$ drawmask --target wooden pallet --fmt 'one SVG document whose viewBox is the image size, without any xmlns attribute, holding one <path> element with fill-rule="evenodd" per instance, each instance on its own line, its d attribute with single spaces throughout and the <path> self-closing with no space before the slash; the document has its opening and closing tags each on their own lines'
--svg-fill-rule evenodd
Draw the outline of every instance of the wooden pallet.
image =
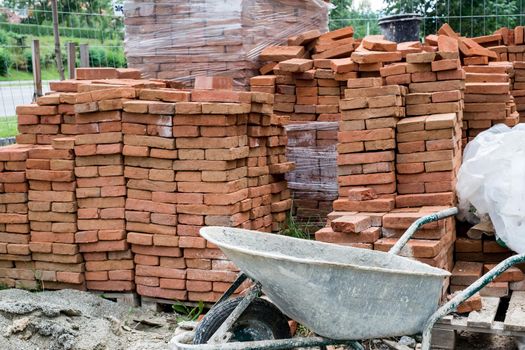
<svg viewBox="0 0 525 350">
<path fill-rule="evenodd" d="M 105 299 L 113 301 L 118 303 L 121 304 L 130 305 L 128 306 L 136 307 L 140 305 L 140 297 L 135 293 L 124 293 L 104 292 L 91 292 Z"/>
<path fill-rule="evenodd" d="M 482 297 L 483 310 L 470 312 L 468 315 L 449 315 L 440 320 L 433 328 L 432 349 L 454 350 L 456 333 L 460 331 L 494 334 L 504 336 L 525 336 L 525 291 L 514 291 L 511 296 L 510 301 L 506 310 L 502 309 L 503 306 L 500 298 L 490 297 Z M 497 311 L 506 313 L 503 321 L 496 320 Z"/>
</svg>

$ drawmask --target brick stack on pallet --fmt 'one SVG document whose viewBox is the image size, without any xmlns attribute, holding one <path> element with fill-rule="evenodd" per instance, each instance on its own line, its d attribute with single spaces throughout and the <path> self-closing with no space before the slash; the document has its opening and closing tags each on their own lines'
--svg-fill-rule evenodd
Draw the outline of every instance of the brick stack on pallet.
<svg viewBox="0 0 525 350">
<path fill-rule="evenodd" d="M 456 238 L 456 230 L 454 217 L 424 225 L 413 237 L 408 243 L 406 248 L 402 251 L 401 255 L 412 257 L 424 263 L 450 271 L 453 267 L 454 255 L 454 242 Z M 431 214 L 448 208 L 449 207 L 429 206 L 423 206 L 421 207 L 396 209 L 388 213 L 383 216 L 382 234 L 382 238 L 375 242 L 374 249 L 384 251 L 388 251 L 397 241 L 413 222 L 423 216 Z"/>
<path fill-rule="evenodd" d="M 52 139 L 60 135 L 61 131 L 60 127 L 63 122 L 63 117 L 60 113 L 57 106 L 59 102 L 58 95 L 39 97 L 39 105 L 25 105 L 17 106 L 18 126 L 19 135 L 17 135 L 17 143 L 24 144 L 51 144 Z"/>
<path fill-rule="evenodd" d="M 346 98 L 340 101 L 341 111 L 341 121 L 339 125 L 337 155 L 339 191 L 339 199 L 334 202 L 334 211 L 358 211 L 387 212 L 394 208 L 396 187 L 395 166 L 395 154 L 396 144 L 395 135 L 396 125 L 399 119 L 404 116 L 403 99 L 407 88 L 395 85 L 383 87 L 381 78 L 364 78 L 348 81 L 348 87 L 345 91 Z M 356 187 L 364 187 L 371 194 L 353 197 L 353 193 L 348 191 Z"/>
<path fill-rule="evenodd" d="M 286 155 L 287 135 L 284 127 L 289 121 L 289 117 L 273 115 L 273 95 L 253 92 L 251 96 L 251 112 L 248 119 L 247 135 L 250 148 L 247 160 L 247 172 L 249 192 L 249 198 L 251 198 L 250 211 L 251 229 L 269 232 L 276 232 L 282 229 L 291 208 L 291 197 L 285 177 L 288 172 L 294 169 L 294 163 L 288 160 Z"/>
<path fill-rule="evenodd" d="M 28 217 L 28 186 L 25 175 L 27 155 L 31 147 L 27 145 L 13 145 L 0 148 L 0 272 L 0 283 L 8 287 L 35 289 L 38 287 L 34 273 L 34 265 L 29 248 L 30 236 L 30 229 Z"/>
<path fill-rule="evenodd" d="M 298 59 L 291 59 L 280 63 L 274 70 L 275 75 L 253 77 L 250 81 L 252 91 L 275 93 L 275 102 L 274 109 L 277 113 L 289 115 L 292 122 L 337 121 L 339 117 L 339 101 L 344 89 L 345 82 L 336 80 L 336 74 L 330 69 L 329 60 L 322 60 L 325 68 L 313 67 L 320 60 Z"/>
<path fill-rule="evenodd" d="M 336 192 L 335 151 L 337 140 L 336 130 L 339 117 L 339 101 L 348 77 L 332 71 L 329 59 L 291 59 L 280 62 L 275 68 L 273 75 L 255 77 L 251 79 L 251 90 L 260 92 L 275 93 L 274 111 L 279 114 L 290 116 L 290 125 L 287 127 L 294 130 L 288 134 L 288 158 L 300 166 L 288 174 L 288 178 L 294 198 L 294 211 L 300 220 L 313 221 L 319 220 L 332 210 L 332 202 L 337 196 Z M 350 59 L 334 60 L 340 63 L 337 71 L 354 74 L 353 78 L 357 77 L 357 66 L 352 63 L 344 65 L 341 61 Z M 337 42 L 344 39 L 336 40 L 331 44 L 338 46 Z M 331 188 L 330 194 L 325 192 Z M 324 187 L 321 192 L 319 186 Z M 304 163 L 306 159 L 308 164 Z"/>
<path fill-rule="evenodd" d="M 124 170 L 127 191 L 125 216 L 126 220 L 127 240 L 131 245 L 135 263 L 135 282 L 138 293 L 143 296 L 171 298 L 179 300 L 186 300 L 185 267 L 180 247 L 182 239 L 177 236 L 177 217 L 176 213 L 177 187 L 173 162 L 177 157 L 173 135 L 173 116 L 175 109 L 175 101 L 189 101 L 189 92 L 144 89 L 139 92 L 139 100 L 124 102 L 122 119 Z"/>
<path fill-rule="evenodd" d="M 524 26 L 516 26 L 513 30 L 506 27 L 503 27 L 493 33 L 495 34 L 472 38 L 472 39 L 495 53 L 497 61 L 523 61 L 525 58 Z"/>
<path fill-rule="evenodd" d="M 416 71 L 411 73 L 411 81 L 417 81 L 409 84 L 409 93 L 406 97 L 406 117 L 397 124 L 397 151 L 396 162 L 398 193 L 396 200 L 396 207 L 440 206 L 450 206 L 455 204 L 455 186 L 456 176 L 461 164 L 461 123 L 463 104 L 464 73 L 461 68 L 457 53 L 449 52 L 440 53 L 415 53 L 407 55 L 407 71 Z M 429 77 L 422 80 L 422 73 Z"/>
<path fill-rule="evenodd" d="M 75 235 L 77 231 L 77 205 L 75 192 L 76 186 L 76 179 L 74 173 L 74 138 L 57 138 L 53 140 L 53 145 L 37 146 L 31 149 L 28 154 L 26 176 L 29 183 L 29 200 L 28 204 L 29 212 L 28 216 L 31 224 L 31 237 L 29 247 L 32 254 L 32 259 L 35 263 L 36 277 L 41 281 L 43 289 L 60 289 L 69 288 L 85 290 L 84 267 L 83 258 L 75 241 Z"/>
<path fill-rule="evenodd" d="M 109 89 L 102 87 L 87 85 L 80 89 L 79 93 L 73 95 L 75 112 L 74 121 L 78 127 L 89 131 L 75 137 L 75 174 L 77 178 L 76 194 L 78 206 L 78 213 L 76 241 L 86 263 L 86 284 L 88 289 L 103 291 L 132 291 L 134 287 L 134 266 L 132 254 L 126 239 L 125 216 L 125 208 L 126 190 L 124 174 L 124 164 L 122 154 L 122 140 L 121 99 L 135 98 L 135 88 L 119 87 Z"/>
<path fill-rule="evenodd" d="M 287 159 L 295 163 L 295 169 L 287 173 L 288 188 L 293 192 L 294 215 L 297 220 L 316 224 L 325 221 L 326 215 L 332 211 L 332 202 L 338 197 L 336 153 L 336 145 L 338 126 L 338 122 L 312 122 L 301 124 L 290 124 L 286 126 L 288 141 L 286 149 Z"/>
<path fill-rule="evenodd" d="M 286 197 L 285 184 L 276 175 L 288 166 L 283 161 L 284 154 L 282 126 L 271 120 L 271 95 L 230 91 L 193 90 L 190 102 L 180 102 L 176 104 L 173 122 L 178 159 L 173 163 L 176 174 L 178 202 L 177 206 L 178 220 L 177 233 L 180 237 L 186 269 L 186 280 L 189 300 L 215 300 L 228 282 L 232 281 L 236 274 L 234 266 L 228 262 L 219 250 L 212 247 L 197 233 L 202 226 L 217 225 L 271 231 L 274 224 L 272 214 L 278 219 L 279 213 L 288 211 L 287 198 L 279 197 L 281 193 Z M 272 193 L 278 197 L 272 199 Z"/>
<path fill-rule="evenodd" d="M 516 110 L 516 106 L 510 93 L 511 87 L 511 81 L 509 76 L 508 67 L 492 65 L 490 66 L 468 66 L 464 68 L 466 72 L 465 107 L 463 117 L 463 132 L 466 143 L 470 141 L 481 132 L 499 123 L 503 123 L 509 126 L 515 126 L 519 121 L 519 114 Z"/>
<path fill-rule="evenodd" d="M 126 30 L 126 49 L 128 66 L 142 70 L 149 78 L 174 79 L 191 82 L 197 76 L 227 75 L 236 79 L 241 86 L 247 86 L 248 79 L 255 74 L 258 67 L 257 56 L 263 47 L 285 42 L 290 35 L 298 35 L 292 47 L 304 51 L 302 44 L 309 38 L 302 39 L 299 34 L 310 29 L 317 33 L 327 30 L 328 16 L 328 6 L 322 1 L 312 1 L 296 3 L 289 3 L 273 0 L 246 1 L 236 6 L 225 6 L 219 1 L 208 1 L 205 7 L 196 3 L 181 3 L 174 6 L 171 1 L 163 0 L 158 2 L 128 1 L 124 7 Z M 285 22 L 286 28 L 282 29 Z"/>
<path fill-rule="evenodd" d="M 402 60 L 403 56 L 402 52 L 397 50 L 397 43 L 385 40 L 383 36 L 379 35 L 372 35 L 364 38 L 359 46 L 351 56 L 351 60 L 358 65 L 358 69 L 360 73 L 360 77 L 380 77 L 380 71 L 384 64 L 400 61 Z"/>
<path fill-rule="evenodd" d="M 465 289 L 486 273 L 495 267 L 497 263 L 491 263 L 484 261 L 481 262 L 457 260 L 452 271 L 450 291 L 452 293 Z M 523 272 L 517 267 L 511 267 L 479 291 L 480 295 L 487 297 L 508 297 L 511 291 L 521 291 L 525 290 L 525 277 Z"/>
<path fill-rule="evenodd" d="M 511 94 L 514 98 L 514 101 L 516 105 L 516 109 L 520 116 L 519 120 L 521 123 L 525 122 L 525 60 L 523 61 L 514 62 L 514 75 Z"/>
</svg>

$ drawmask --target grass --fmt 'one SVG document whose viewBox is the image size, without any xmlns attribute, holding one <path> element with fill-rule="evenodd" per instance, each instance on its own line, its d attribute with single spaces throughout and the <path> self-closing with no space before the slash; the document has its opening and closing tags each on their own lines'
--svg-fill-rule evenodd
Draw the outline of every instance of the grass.
<svg viewBox="0 0 525 350">
<path fill-rule="evenodd" d="M 18 134 L 17 124 L 17 120 L 16 116 L 9 116 L 7 117 L 0 117 L 0 138 L 10 137 L 15 136 Z"/>
<path fill-rule="evenodd" d="M 0 76 L 0 81 L 33 81 L 33 76 L 32 72 L 18 70 L 10 68 L 7 76 Z M 42 80 L 59 80 L 59 75 L 58 71 L 54 68 L 48 68 L 46 69 L 42 69 Z M 66 70 L 65 73 L 67 77 L 67 70 Z"/>
<path fill-rule="evenodd" d="M 172 305 L 173 310 L 179 315 L 176 318 L 177 323 L 188 321 L 196 321 L 202 314 L 204 310 L 204 301 L 199 301 L 196 307 L 189 307 L 182 303 L 178 302 Z"/>
<path fill-rule="evenodd" d="M 292 214 L 292 209 L 287 213 L 287 217 L 282 229 L 281 229 L 280 233 L 287 236 L 304 239 L 311 239 L 310 234 L 306 231 L 304 226 L 308 226 L 308 223 L 302 225 L 296 221 L 294 216 Z"/>
<path fill-rule="evenodd" d="M 42 71 L 42 80 L 58 80 L 59 76 L 54 57 L 54 40 L 53 36 L 46 36 L 24 35 L 22 42 L 17 42 L 12 38 L 5 48 L 11 53 L 13 62 L 6 76 L 0 76 L 0 81 L 29 81 L 33 80 L 31 69 L 27 67 L 25 54 L 30 50 L 30 46 L 33 39 L 38 39 L 40 42 L 40 52 Z M 77 65 L 79 61 L 78 48 L 80 44 L 88 44 L 90 48 L 104 48 L 105 53 L 114 52 L 121 52 L 123 56 L 123 41 L 117 40 L 106 40 L 103 42 L 98 39 L 94 39 L 70 37 L 61 37 L 62 57 L 65 62 L 66 56 L 65 43 L 70 42 L 76 43 L 77 47 Z M 115 64 L 104 55 L 105 59 L 95 54 L 95 56 L 90 57 L 90 65 L 95 66 L 112 66 Z M 64 68 L 66 76 L 68 76 L 66 63 L 64 63 Z"/>
</svg>

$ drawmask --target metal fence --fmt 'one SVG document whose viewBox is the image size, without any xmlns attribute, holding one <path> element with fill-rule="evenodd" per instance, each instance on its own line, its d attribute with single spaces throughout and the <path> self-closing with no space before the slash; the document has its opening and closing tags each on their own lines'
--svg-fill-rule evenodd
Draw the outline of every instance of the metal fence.
<svg viewBox="0 0 525 350">
<path fill-rule="evenodd" d="M 444 23 L 450 24 L 454 30 L 466 36 L 472 37 L 491 34 L 502 27 L 514 28 L 519 25 L 525 25 L 525 0 L 476 0 L 416 1 L 401 0 L 397 2 L 400 6 L 397 10 L 395 3 L 392 7 L 393 12 L 417 13 L 421 15 L 420 35 L 422 39 L 429 34 L 435 34 Z M 356 35 L 360 37 L 370 34 L 380 34 L 380 29 L 377 22 L 384 15 L 380 12 L 374 12 L 369 9 L 365 8 L 360 11 L 356 10 L 350 11 L 350 15 L 331 19 L 331 29 L 350 25 L 354 26 Z"/>
<path fill-rule="evenodd" d="M 31 40 L 40 39 L 40 45 L 43 87 L 44 92 L 49 90 L 48 81 L 59 79 L 54 50 L 51 1 L 27 0 L 0 0 L 0 138 L 16 132 L 15 106 L 32 102 L 34 88 L 32 70 Z M 66 48 L 67 42 L 74 42 L 77 48 L 76 63 L 80 66 L 79 45 L 85 44 L 89 45 L 89 66 L 96 67 L 108 66 L 119 67 L 126 65 L 123 47 L 123 17 L 115 15 L 112 8 L 114 1 L 96 1 L 59 0 L 58 17 L 62 56 L 67 78 Z M 400 5 L 399 11 L 424 13 L 420 28 L 421 37 L 434 33 L 444 23 L 448 23 L 457 31 L 468 36 L 473 36 L 489 34 L 503 26 L 512 27 L 525 24 L 525 0 L 478 0 L 414 1 L 400 0 L 393 6 Z M 350 11 L 351 15 L 331 19 L 330 28 L 335 28 L 352 25 L 358 38 L 370 34 L 380 34 L 378 20 L 383 14 L 366 9 Z"/>
<path fill-rule="evenodd" d="M 15 110 L 17 105 L 32 103 L 34 95 L 31 43 L 35 39 L 39 39 L 43 93 L 49 91 L 49 81 L 59 79 L 53 34 L 52 10 L 50 1 L 26 0 L 0 0 L 0 138 L 16 134 L 16 121 Z M 125 67 L 126 63 L 123 46 L 123 17 L 114 14 L 112 1 L 94 1 L 58 0 L 58 23 L 62 61 L 66 79 L 69 75 L 67 68 L 67 51 L 68 43 L 75 43 L 76 47 L 75 57 L 76 67 L 80 66 L 80 44 L 88 45 L 89 67 Z M 103 5 L 93 5 L 99 3 Z"/>
</svg>

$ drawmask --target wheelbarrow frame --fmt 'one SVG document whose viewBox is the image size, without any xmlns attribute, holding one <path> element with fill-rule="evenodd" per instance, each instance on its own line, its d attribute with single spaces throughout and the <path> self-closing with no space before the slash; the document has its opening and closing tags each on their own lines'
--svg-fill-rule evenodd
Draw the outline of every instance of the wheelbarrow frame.
<svg viewBox="0 0 525 350">
<path fill-rule="evenodd" d="M 190 344 L 194 336 L 194 332 L 185 332 L 174 337 L 170 343 L 175 349 L 186 350 L 209 350 L 214 349 L 231 350 L 252 349 L 265 350 L 288 349 L 298 347 L 325 347 L 329 345 L 347 345 L 356 350 L 364 350 L 363 346 L 357 340 L 338 340 L 320 337 L 303 337 L 286 339 L 228 343 L 232 335 L 229 330 L 235 323 L 254 299 L 260 295 L 262 285 L 257 281 L 252 279 L 255 283 L 242 298 L 241 302 L 237 305 L 233 311 L 211 337 L 206 344 Z M 456 310 L 458 306 L 508 269 L 516 264 L 525 262 L 525 254 L 519 254 L 508 258 L 500 263 L 464 290 L 459 293 L 449 301 L 437 309 L 427 321 L 423 331 L 422 350 L 430 350 L 432 329 L 435 323 L 444 316 Z M 450 208 L 445 210 L 419 218 L 412 224 L 388 252 L 390 254 L 399 254 L 412 236 L 425 224 L 454 216 L 458 213 L 457 208 Z M 232 284 L 210 310 L 211 311 L 220 304 L 230 298 L 242 283 L 250 277 L 241 272 Z"/>
</svg>

